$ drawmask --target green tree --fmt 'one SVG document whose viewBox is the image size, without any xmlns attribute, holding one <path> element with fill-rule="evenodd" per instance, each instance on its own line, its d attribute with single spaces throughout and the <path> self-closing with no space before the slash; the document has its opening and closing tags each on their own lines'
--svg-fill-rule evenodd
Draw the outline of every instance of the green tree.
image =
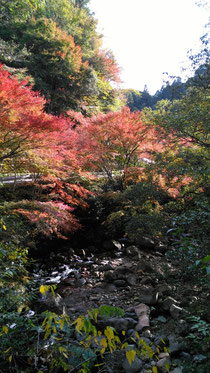
<svg viewBox="0 0 210 373">
<path fill-rule="evenodd" d="M 69 109 L 81 110 L 86 114 L 102 110 L 107 111 L 114 108 L 118 109 L 120 101 L 116 90 L 111 85 L 111 81 L 118 81 L 119 70 L 112 54 L 101 49 L 101 37 L 96 30 L 96 21 L 86 8 L 87 2 L 76 4 L 76 1 L 62 0 L 58 2 L 54 0 L 37 0 L 31 1 L 21 0 L 23 16 L 21 16 L 20 5 L 16 0 L 10 0 L 10 7 L 2 0 L 0 6 L 3 15 L 1 19 L 2 23 L 0 27 L 1 61 L 11 68 L 25 69 L 23 73 L 28 73 L 33 77 L 36 89 L 40 90 L 46 97 L 48 101 L 46 107 L 48 111 L 57 114 L 65 112 Z"/>
<path fill-rule="evenodd" d="M 171 103 L 170 101 L 160 101 L 155 110 L 148 109 L 145 111 L 148 122 L 159 127 L 160 135 L 162 139 L 162 143 L 166 142 L 166 139 L 170 140 L 170 147 L 166 147 L 164 153 L 157 155 L 155 167 L 160 166 L 170 180 L 173 176 L 180 177 L 186 175 L 191 178 L 190 184 L 194 190 L 200 187 L 205 189 L 208 178 L 209 170 L 209 150 L 210 146 L 209 137 L 209 122 L 208 118 L 209 114 L 209 90 L 204 88 L 190 87 L 187 91 L 186 95 L 180 100 L 175 100 Z"/>
</svg>

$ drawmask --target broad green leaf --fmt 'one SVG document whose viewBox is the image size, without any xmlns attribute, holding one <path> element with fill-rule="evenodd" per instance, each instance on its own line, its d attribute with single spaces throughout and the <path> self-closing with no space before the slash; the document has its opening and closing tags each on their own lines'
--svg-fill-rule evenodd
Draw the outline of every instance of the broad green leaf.
<svg viewBox="0 0 210 373">
<path fill-rule="evenodd" d="M 202 259 L 201 258 L 201 262 L 205 264 L 206 263 L 209 261 L 210 261 L 210 255 L 208 255 Z"/>
</svg>

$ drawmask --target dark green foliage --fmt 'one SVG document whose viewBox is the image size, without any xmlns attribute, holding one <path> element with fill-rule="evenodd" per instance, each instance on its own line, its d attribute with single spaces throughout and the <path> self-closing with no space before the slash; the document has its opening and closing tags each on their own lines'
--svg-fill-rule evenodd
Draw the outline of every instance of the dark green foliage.
<svg viewBox="0 0 210 373">
<path fill-rule="evenodd" d="M 80 111 L 89 115 L 98 111 L 108 111 L 121 106 L 121 102 L 116 89 L 112 88 L 110 82 L 119 80 L 117 65 L 112 54 L 101 50 L 101 37 L 96 30 L 97 23 L 87 8 L 88 1 L 48 0 L 44 1 L 40 0 L 23 0 L 19 2 L 15 0 L 10 0 L 9 4 L 2 0 L 0 4 L 0 10 L 2 11 L 0 31 L 0 61 L 20 77 L 30 75 L 33 79 L 35 90 L 39 90 L 47 99 L 46 110 L 51 113 L 58 115 L 70 109 Z"/>
<path fill-rule="evenodd" d="M 181 259 L 180 264 L 184 269 L 184 275 L 187 277 L 194 277 L 199 282 L 209 282 L 209 267 L 208 262 L 210 229 L 210 214 L 209 201 L 207 197 L 201 194 L 197 196 L 186 198 L 186 200 L 179 215 L 173 218 L 172 223 L 172 229 L 170 229 L 168 233 L 172 240 L 173 244 L 176 248 L 177 254 Z M 206 261 L 203 259 L 207 258 Z"/>
<path fill-rule="evenodd" d="M 177 77 L 179 78 L 174 78 L 172 83 L 167 82 L 152 96 L 148 91 L 146 86 L 144 91 L 138 91 L 130 89 L 128 90 L 123 90 L 122 92 L 124 96 L 126 101 L 126 105 L 133 111 L 142 110 L 147 107 L 155 108 L 156 102 L 163 100 L 169 100 L 171 101 L 175 99 L 181 99 L 184 94 L 185 94 L 186 90 L 186 84 L 181 82 L 181 78 Z"/>
<path fill-rule="evenodd" d="M 161 236 L 167 229 L 170 223 L 170 215 L 167 211 L 167 204 L 170 200 L 170 197 L 158 187 L 149 182 L 142 182 L 135 185 L 129 186 L 124 192 L 114 195 L 115 199 L 114 200 L 115 206 L 107 217 L 103 224 L 104 226 L 111 236 L 118 237 L 125 235 L 131 240 L 137 243 L 144 234 L 154 237 Z"/>
</svg>

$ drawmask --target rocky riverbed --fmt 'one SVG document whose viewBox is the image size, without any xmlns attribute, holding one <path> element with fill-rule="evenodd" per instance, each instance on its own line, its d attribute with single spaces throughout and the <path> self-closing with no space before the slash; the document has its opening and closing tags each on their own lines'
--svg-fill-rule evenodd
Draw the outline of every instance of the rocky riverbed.
<svg viewBox="0 0 210 373">
<path fill-rule="evenodd" d="M 155 361 L 136 357 L 131 366 L 127 363 L 123 352 L 118 351 L 107 359 L 106 368 L 103 372 L 115 373 L 119 371 L 129 373 L 139 372 L 146 373 L 156 364 L 159 372 L 166 372 L 168 364 L 172 373 L 206 372 L 210 370 L 208 345 L 202 332 L 193 335 L 192 324 L 189 320 L 192 310 L 202 306 L 206 307 L 208 302 L 208 286 L 204 284 L 199 286 L 193 283 L 191 279 L 187 280 L 178 260 L 173 259 L 173 249 L 162 242 L 156 245 L 151 241 L 144 241 L 140 247 L 123 240 L 108 240 L 101 243 L 101 247 L 92 246 L 78 250 L 67 246 L 60 251 L 51 252 L 47 260 L 38 263 L 34 269 L 34 278 L 41 283 L 48 284 L 56 284 L 56 298 L 50 293 L 40 299 L 40 307 L 62 314 L 63 310 L 74 319 L 80 315 L 85 315 L 87 311 L 105 304 L 122 308 L 125 312 L 124 317 L 112 317 L 107 320 L 102 319 L 98 321 L 98 327 L 103 330 L 107 325 L 114 327 L 118 333 L 125 331 L 127 337 L 132 345 L 136 330 L 146 343 L 153 349 L 158 347 L 158 355 Z M 201 343 L 197 349 L 194 342 Z M 204 318 L 209 319 L 207 310 Z"/>
</svg>

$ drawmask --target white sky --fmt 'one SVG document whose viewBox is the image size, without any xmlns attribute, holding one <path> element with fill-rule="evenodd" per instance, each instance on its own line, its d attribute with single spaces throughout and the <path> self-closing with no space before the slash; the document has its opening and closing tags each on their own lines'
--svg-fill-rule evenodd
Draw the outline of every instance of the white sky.
<svg viewBox="0 0 210 373">
<path fill-rule="evenodd" d="M 146 83 L 150 93 L 154 94 L 157 90 L 161 88 L 163 80 L 162 72 L 167 72 L 171 75 L 177 75 L 181 76 L 181 67 L 186 59 L 188 50 L 193 49 L 200 38 L 207 31 L 204 27 L 208 21 L 208 14 L 206 8 L 198 7 L 195 3 L 196 0 L 91 0 L 89 6 L 98 21 L 98 31 L 104 35 L 103 47 L 107 49 L 111 49 L 118 63 L 122 69 L 121 78 L 123 82 L 123 87 L 132 89 L 143 90 Z"/>
</svg>

